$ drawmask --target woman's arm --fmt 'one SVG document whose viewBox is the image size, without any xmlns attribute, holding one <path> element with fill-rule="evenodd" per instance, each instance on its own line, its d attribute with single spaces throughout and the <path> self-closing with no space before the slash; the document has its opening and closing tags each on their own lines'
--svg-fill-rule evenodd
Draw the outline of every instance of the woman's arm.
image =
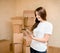
<svg viewBox="0 0 60 53">
<path fill-rule="evenodd" d="M 42 38 L 32 37 L 32 39 L 33 39 L 40 42 L 47 42 L 49 40 L 50 34 L 46 34 L 45 33 L 44 38 Z"/>
<path fill-rule="evenodd" d="M 27 36 L 28 36 L 32 39 L 33 36 L 32 35 L 31 30 L 30 32 L 27 28 L 27 30 L 24 30 L 23 33 Z"/>
<path fill-rule="evenodd" d="M 50 34 L 46 34 L 45 33 L 44 38 L 38 38 L 33 36 L 33 32 L 32 34 L 29 30 L 26 30 L 25 33 L 26 35 L 30 36 L 31 39 L 41 42 L 47 42 L 48 41 L 50 36 L 52 36 Z"/>
</svg>

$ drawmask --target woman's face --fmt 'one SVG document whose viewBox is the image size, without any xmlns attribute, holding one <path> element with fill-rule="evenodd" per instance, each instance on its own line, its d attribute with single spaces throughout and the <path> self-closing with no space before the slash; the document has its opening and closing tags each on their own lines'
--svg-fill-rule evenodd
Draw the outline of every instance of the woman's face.
<svg viewBox="0 0 60 53">
<path fill-rule="evenodd" d="M 36 12 L 36 18 L 40 21 L 42 21 L 42 19 L 39 15 L 37 11 Z"/>
</svg>

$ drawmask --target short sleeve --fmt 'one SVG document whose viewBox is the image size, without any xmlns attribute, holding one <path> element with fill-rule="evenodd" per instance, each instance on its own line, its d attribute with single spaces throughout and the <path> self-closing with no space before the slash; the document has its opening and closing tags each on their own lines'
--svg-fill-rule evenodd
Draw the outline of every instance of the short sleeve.
<svg viewBox="0 0 60 53">
<path fill-rule="evenodd" d="M 53 25 L 49 23 L 50 24 L 46 24 L 45 27 L 44 33 L 47 34 L 52 34 L 53 30 Z"/>
</svg>

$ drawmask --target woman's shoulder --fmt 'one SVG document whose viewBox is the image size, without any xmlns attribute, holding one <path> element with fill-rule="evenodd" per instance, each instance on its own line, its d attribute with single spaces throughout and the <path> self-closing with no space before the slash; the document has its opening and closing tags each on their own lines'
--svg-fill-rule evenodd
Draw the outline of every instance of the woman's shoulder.
<svg viewBox="0 0 60 53">
<path fill-rule="evenodd" d="M 47 27 L 51 26 L 49 27 L 53 27 L 53 24 L 52 23 L 48 21 L 45 21 L 41 23 L 38 25 L 44 27 L 46 26 Z"/>
<path fill-rule="evenodd" d="M 46 26 L 50 26 L 53 27 L 53 24 L 51 22 L 47 21 L 44 23 Z"/>
</svg>

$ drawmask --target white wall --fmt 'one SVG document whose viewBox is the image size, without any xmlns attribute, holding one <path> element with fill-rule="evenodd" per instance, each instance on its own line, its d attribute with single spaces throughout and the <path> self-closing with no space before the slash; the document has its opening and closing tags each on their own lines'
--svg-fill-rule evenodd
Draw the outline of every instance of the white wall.
<svg viewBox="0 0 60 53">
<path fill-rule="evenodd" d="M 16 1 L 14 0 L 0 0 L 0 40 L 3 39 L 10 39 L 12 35 L 11 25 L 10 22 L 10 18 L 16 15 Z"/>
<path fill-rule="evenodd" d="M 52 22 L 54 27 L 53 35 L 52 35 L 50 39 L 49 44 L 50 45 L 58 47 L 60 47 L 60 28 L 59 30 L 60 26 L 60 23 L 59 25 L 60 19 L 60 11 L 59 13 L 60 9 L 60 0 L 50 0 L 48 3 L 47 7 L 48 9 L 47 8 L 48 16 L 48 20 Z"/>
</svg>

